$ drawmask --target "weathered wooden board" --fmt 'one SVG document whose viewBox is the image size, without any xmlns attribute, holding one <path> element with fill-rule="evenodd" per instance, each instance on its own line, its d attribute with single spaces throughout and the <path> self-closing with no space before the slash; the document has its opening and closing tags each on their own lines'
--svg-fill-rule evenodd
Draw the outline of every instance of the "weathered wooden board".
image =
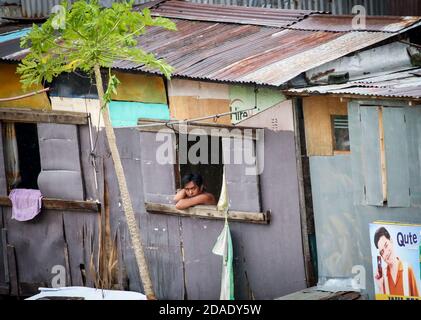
<svg viewBox="0 0 421 320">
<path fill-rule="evenodd" d="M 174 79 L 169 82 L 168 90 L 170 113 L 172 118 L 180 120 L 189 119 L 213 115 L 228 112 L 230 111 L 229 87 L 226 84 L 210 83 L 188 80 L 178 79 Z M 216 119 L 207 120 L 204 122 L 226 124 L 231 124 L 230 116 L 226 116 Z"/>
<path fill-rule="evenodd" d="M 10 295 L 15 296 L 20 296 L 19 279 L 17 264 L 15 247 L 11 245 L 7 245 L 7 256 L 9 275 L 10 291 Z"/>
<path fill-rule="evenodd" d="M 3 144 L 3 134 L 1 134 L 0 137 L 0 185 L 0 196 L 7 196 L 7 182 L 5 168 L 5 162 Z M 2 130 L 2 124 L 0 121 L 0 132 L 4 132 Z"/>
<path fill-rule="evenodd" d="M 117 129 L 116 134 L 133 206 L 142 234 L 142 238 L 155 292 L 159 299 L 182 299 L 184 295 L 183 276 L 183 267 L 181 254 L 178 217 L 158 216 L 151 216 L 147 214 L 144 205 L 146 187 L 153 196 L 154 189 L 164 193 L 172 194 L 175 190 L 173 175 L 170 171 L 167 175 L 163 172 L 164 168 L 172 169 L 172 166 L 156 169 L 149 171 L 150 166 L 143 166 L 143 162 L 149 163 L 155 159 L 156 144 L 153 134 L 149 133 L 141 133 L 134 129 Z M 109 188 L 110 198 L 115 200 L 110 201 L 111 225 L 111 234 L 119 234 L 119 244 L 122 266 L 122 275 L 128 277 L 129 290 L 143 291 L 138 273 L 137 266 L 131 244 L 123 211 L 119 199 L 119 193 L 116 179 L 112 164 L 111 158 L 105 158 L 105 171 L 107 184 Z M 143 139 L 146 142 L 141 144 L 141 135 Z M 150 175 L 145 174 L 146 169 Z M 149 181 L 144 179 L 149 176 Z"/>
<path fill-rule="evenodd" d="M 405 110 L 402 108 L 397 108 L 385 107 L 383 110 L 383 116 L 385 147 L 386 165 L 387 175 L 387 203 L 388 207 L 410 207 L 409 167 L 408 149 Z"/>
<path fill-rule="evenodd" d="M 348 118 L 350 143 L 351 155 L 351 164 L 353 183 L 352 185 L 353 191 L 354 204 L 357 205 L 361 204 L 365 202 L 364 181 L 364 177 L 362 167 L 362 151 L 361 146 L 362 140 L 361 133 L 361 129 L 360 112 L 358 103 L 354 102 L 350 102 L 348 109 Z"/>
<path fill-rule="evenodd" d="M 90 136 L 90 130 L 89 126 L 82 126 L 78 126 L 79 135 L 80 157 L 81 168 L 82 172 L 83 182 L 85 193 L 85 200 L 98 200 L 100 199 L 97 188 L 98 186 L 98 179 L 96 176 L 96 172 L 97 168 L 95 168 L 93 163 L 94 159 L 94 155 L 91 154 L 91 151 L 94 146 L 96 139 L 96 133 L 93 129 Z M 92 139 L 92 145 L 91 142 L 91 137 Z M 94 152 L 95 155 L 95 149 Z"/>
<path fill-rule="evenodd" d="M 145 205 L 146 211 L 151 213 L 166 214 L 182 216 L 188 216 L 194 218 L 217 219 L 221 220 L 225 220 L 225 215 L 223 212 L 219 211 L 213 206 L 206 206 L 202 205 L 193 207 L 186 210 L 179 210 L 175 208 L 175 205 L 162 205 L 164 204 L 146 202 Z M 229 221 L 243 222 L 254 223 L 267 224 L 269 218 L 267 213 L 257 212 L 249 212 L 231 211 L 230 209 L 228 216 Z"/>
<path fill-rule="evenodd" d="M 55 111 L 34 110 L 22 109 L 18 109 L 0 108 L 0 120 L 7 121 L 21 122 L 38 123 L 44 123 L 67 124 L 75 124 L 75 125 L 88 123 L 88 114 L 81 112 Z"/>
<path fill-rule="evenodd" d="M 149 75 L 137 73 L 133 74 L 125 72 L 120 72 L 114 71 L 113 73 L 116 75 L 120 82 L 119 88 L 116 94 L 111 95 L 113 100 L 124 101 L 134 101 L 148 103 L 152 103 L 167 104 L 166 91 L 163 77 L 159 76 Z"/>
<path fill-rule="evenodd" d="M 67 249 L 64 253 L 65 259 L 67 255 L 69 268 L 66 268 L 68 277 L 72 286 L 91 286 L 95 285 L 95 280 L 98 280 L 100 276 L 98 272 L 98 261 L 99 239 L 98 224 L 99 226 L 99 216 L 87 214 L 71 215 L 63 213 L 63 234 L 65 238 L 65 242 Z"/>
<path fill-rule="evenodd" d="M 70 200 L 66 200 L 47 198 L 42 198 L 42 208 L 49 210 L 55 210 L 78 211 L 83 211 L 100 212 L 100 203 L 95 201 L 86 201 Z M 12 206 L 11 200 L 8 197 L 2 196 L 0 198 L 0 205 L 10 207 Z"/>
<path fill-rule="evenodd" d="M 303 98 L 303 105 L 305 129 L 307 152 L 308 156 L 326 156 L 333 155 L 333 136 L 331 120 L 331 115 L 347 115 L 347 106 L 346 102 L 341 102 L 339 98 L 334 98 L 322 96 L 314 96 L 312 97 L 307 97 Z"/>
<path fill-rule="evenodd" d="M 27 222 L 22 222 L 11 219 L 11 208 L 3 208 L 6 225 L 8 232 L 8 243 L 15 248 L 16 260 L 20 287 L 36 288 L 38 286 L 44 286 L 51 287 L 53 278 L 56 274 L 52 273 L 55 266 L 67 266 L 64 255 L 65 245 L 65 240 L 63 232 L 63 221 L 62 214 L 60 213 L 46 211 L 42 212 L 33 219 Z M 33 294 L 38 292 L 27 292 L 21 294 Z"/>
<path fill-rule="evenodd" d="M 305 288 L 306 286 L 301 233 L 297 172 L 295 154 L 294 132 L 282 132 L 276 133 L 265 129 L 264 160 L 264 169 L 260 177 L 260 185 L 262 197 L 262 211 L 271 210 L 271 221 L 269 225 L 263 226 L 247 224 L 231 223 L 231 229 L 234 240 L 235 264 L 237 299 L 270 299 Z"/>
<path fill-rule="evenodd" d="M 411 196 L 410 194 L 411 202 L 411 206 L 417 206 L 421 205 L 421 183 L 420 174 L 421 170 L 420 165 L 421 148 L 419 146 L 421 142 L 420 138 L 421 136 L 421 122 L 418 120 L 421 119 L 421 108 L 414 108 L 405 108 L 405 114 L 407 126 L 408 148 L 408 155 L 409 159 L 408 163 L 409 169 L 409 177 Z"/>
<path fill-rule="evenodd" d="M 365 184 L 366 204 L 379 206 L 383 205 L 382 183 L 381 172 L 380 145 L 378 107 L 366 106 L 360 106 L 361 128 L 361 136 L 363 137 L 362 150 L 362 168 Z"/>
<path fill-rule="evenodd" d="M 208 221 L 200 219 L 188 218 L 181 218 L 181 234 L 183 242 L 184 264 L 184 278 L 186 289 L 186 299 L 207 299 L 218 300 L 220 295 L 220 286 L 222 266 L 222 257 L 211 253 L 218 236 L 223 228 L 223 221 Z"/>
<path fill-rule="evenodd" d="M 259 186 L 259 173 L 257 167 L 257 159 L 256 144 L 260 143 L 263 145 L 265 141 L 253 141 L 249 139 L 242 139 L 222 138 L 223 160 L 225 171 L 225 175 L 227 186 L 227 191 L 229 195 L 229 206 L 232 211 L 241 211 L 260 212 L 261 208 Z"/>
<path fill-rule="evenodd" d="M 93 99 L 73 98 L 57 97 L 51 96 L 50 99 L 51 99 L 52 109 L 56 111 L 74 112 L 78 112 L 89 113 L 90 120 L 93 127 L 100 128 L 104 127 L 102 115 L 100 111 L 99 104 L 99 99 Z"/>
<path fill-rule="evenodd" d="M 41 172 L 38 177 L 38 186 L 41 192 L 44 196 L 58 199 L 79 200 L 84 200 L 84 190 L 81 170 L 80 151 L 77 125 L 39 123 L 37 126 L 41 164 Z"/>
<path fill-rule="evenodd" d="M 7 230 L 3 228 L 3 223 L 0 227 L 1 227 L 0 232 L 0 284 L 1 286 L 8 285 L 9 283 L 8 259 L 7 250 Z M 1 218 L 0 220 L 2 220 L 2 216 Z M 1 207 L 0 210 L 2 210 Z"/>
</svg>

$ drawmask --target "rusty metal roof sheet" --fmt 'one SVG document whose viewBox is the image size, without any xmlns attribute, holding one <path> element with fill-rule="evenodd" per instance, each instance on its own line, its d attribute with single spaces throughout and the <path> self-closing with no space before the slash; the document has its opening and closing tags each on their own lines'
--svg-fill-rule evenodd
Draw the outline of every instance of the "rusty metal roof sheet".
<svg viewBox="0 0 421 320">
<path fill-rule="evenodd" d="M 266 28 L 252 25 L 244 25 L 226 24 L 180 20 L 174 20 L 178 28 L 177 33 L 155 28 L 140 38 L 140 43 L 146 51 L 155 53 L 158 57 L 163 58 L 171 65 L 175 67 L 174 76 L 230 82 L 253 83 L 264 85 L 279 86 L 303 72 L 333 60 L 391 37 L 394 34 L 384 33 L 358 32 L 352 33 L 338 33 Z M 114 67 L 124 69 L 148 70 L 139 65 L 132 63 L 120 61 L 115 63 Z"/>
<path fill-rule="evenodd" d="M 15 53 L 16 52 L 20 52 L 21 48 L 20 47 L 20 43 L 19 39 L 14 39 L 12 40 L 7 41 L 3 42 L 0 42 L 0 57 L 4 57 Z"/>
<path fill-rule="evenodd" d="M 302 10 L 274 9 L 251 7 L 201 4 L 175 0 L 163 1 L 152 7 L 152 16 L 161 16 L 169 18 L 173 18 L 189 20 L 232 23 L 264 26 L 271 27 L 285 27 L 294 24 L 308 16 L 315 13 L 321 13 L 320 11 Z"/>
<path fill-rule="evenodd" d="M 361 25 L 354 25 L 353 22 L 354 16 L 321 15 L 320 14 L 311 16 L 289 27 L 293 29 L 305 30 L 339 32 L 366 31 L 389 32 L 398 32 L 415 24 L 420 22 L 420 17 L 410 16 L 395 17 L 393 16 L 367 16 L 365 22 L 365 26 Z"/>
<path fill-rule="evenodd" d="M 345 84 L 335 85 L 329 85 L 287 90 L 284 92 L 290 95 L 313 95 L 317 94 L 326 95 L 348 95 L 363 96 L 381 98 L 419 99 L 421 99 L 421 68 L 411 69 L 368 78 L 349 82 Z"/>
</svg>

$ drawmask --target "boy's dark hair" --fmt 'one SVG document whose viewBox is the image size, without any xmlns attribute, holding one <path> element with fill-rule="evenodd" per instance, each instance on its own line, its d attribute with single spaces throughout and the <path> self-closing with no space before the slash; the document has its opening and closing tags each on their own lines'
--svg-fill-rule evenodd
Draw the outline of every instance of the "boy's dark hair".
<svg viewBox="0 0 421 320">
<path fill-rule="evenodd" d="M 203 184 L 203 177 L 198 173 L 191 173 L 183 176 L 181 180 L 181 184 L 182 188 L 184 188 L 186 184 L 187 184 L 192 181 L 193 182 L 200 188 Z"/>
<path fill-rule="evenodd" d="M 384 227 L 380 227 L 375 233 L 374 238 L 374 243 L 377 249 L 378 249 L 378 243 L 381 237 L 384 236 L 385 236 L 389 241 L 391 237 L 389 233 Z"/>
</svg>

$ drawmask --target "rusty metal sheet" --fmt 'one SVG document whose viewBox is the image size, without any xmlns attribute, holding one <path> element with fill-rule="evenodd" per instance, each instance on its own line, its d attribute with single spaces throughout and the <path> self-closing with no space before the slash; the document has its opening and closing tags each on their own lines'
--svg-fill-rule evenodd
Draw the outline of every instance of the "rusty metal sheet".
<svg viewBox="0 0 421 320">
<path fill-rule="evenodd" d="M 367 31 L 390 32 L 398 32 L 415 24 L 416 23 L 420 22 L 421 17 L 409 16 L 404 16 L 400 17 L 392 16 L 370 16 L 366 17 L 366 23 L 365 27 L 361 27 L 361 25 L 356 28 L 353 25 L 354 16 L 350 15 L 337 16 L 335 15 L 322 15 L 318 14 L 310 16 L 305 19 L 294 24 L 289 28 L 302 30 L 323 31 L 338 32 Z"/>
<path fill-rule="evenodd" d="M 317 32 L 268 28 L 251 25 L 241 25 L 181 20 L 174 20 L 178 28 L 177 33 L 151 27 L 150 32 L 139 38 L 139 44 L 144 50 L 151 52 L 164 59 L 176 69 L 174 76 L 182 76 L 197 79 L 206 79 L 220 81 L 236 82 L 240 78 L 261 68 L 269 66 L 283 60 L 306 52 L 341 36 L 341 33 Z M 114 68 L 149 71 L 142 66 L 122 61 L 114 63 Z M 262 78 L 260 83 L 272 84 Z"/>
<path fill-rule="evenodd" d="M 419 75 L 421 74 L 421 68 L 397 72 L 395 72 L 388 74 L 350 82 L 345 84 L 337 85 L 330 85 L 311 87 L 299 89 L 291 89 L 284 92 L 291 95 L 314 94 L 352 95 L 374 97 L 399 98 L 421 99 L 421 79 Z"/>
<path fill-rule="evenodd" d="M 2 42 L 0 42 L 0 57 L 3 57 L 14 53 L 21 50 L 20 45 L 20 41 L 19 39 L 15 39 L 13 40 Z"/>
<path fill-rule="evenodd" d="M 278 86 L 306 71 L 344 56 L 348 54 L 385 40 L 394 35 L 390 33 L 353 32 L 346 33 L 330 41 L 322 42 L 314 48 L 292 55 L 287 58 L 271 64 L 254 72 L 241 77 L 237 79 L 238 81 L 253 82 L 259 84 L 268 84 Z"/>
</svg>

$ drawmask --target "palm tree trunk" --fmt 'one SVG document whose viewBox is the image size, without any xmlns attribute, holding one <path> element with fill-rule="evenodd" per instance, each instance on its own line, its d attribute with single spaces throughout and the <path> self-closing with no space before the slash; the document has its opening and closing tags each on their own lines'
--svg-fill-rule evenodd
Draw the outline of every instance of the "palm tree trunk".
<svg viewBox="0 0 421 320">
<path fill-rule="evenodd" d="M 150 276 L 146 259 L 145 258 L 143 245 L 141 240 L 140 231 L 137 225 L 132 204 L 127 185 L 118 149 L 117 148 L 116 139 L 109 115 L 108 105 L 104 105 L 104 95 L 102 79 L 99 65 L 96 65 L 94 69 L 99 99 L 105 126 L 106 135 L 108 142 L 117 178 L 123 207 L 129 231 L 130 237 L 134 251 L 138 268 L 145 293 L 148 299 L 152 300 L 156 299 L 154 293 Z"/>
</svg>

